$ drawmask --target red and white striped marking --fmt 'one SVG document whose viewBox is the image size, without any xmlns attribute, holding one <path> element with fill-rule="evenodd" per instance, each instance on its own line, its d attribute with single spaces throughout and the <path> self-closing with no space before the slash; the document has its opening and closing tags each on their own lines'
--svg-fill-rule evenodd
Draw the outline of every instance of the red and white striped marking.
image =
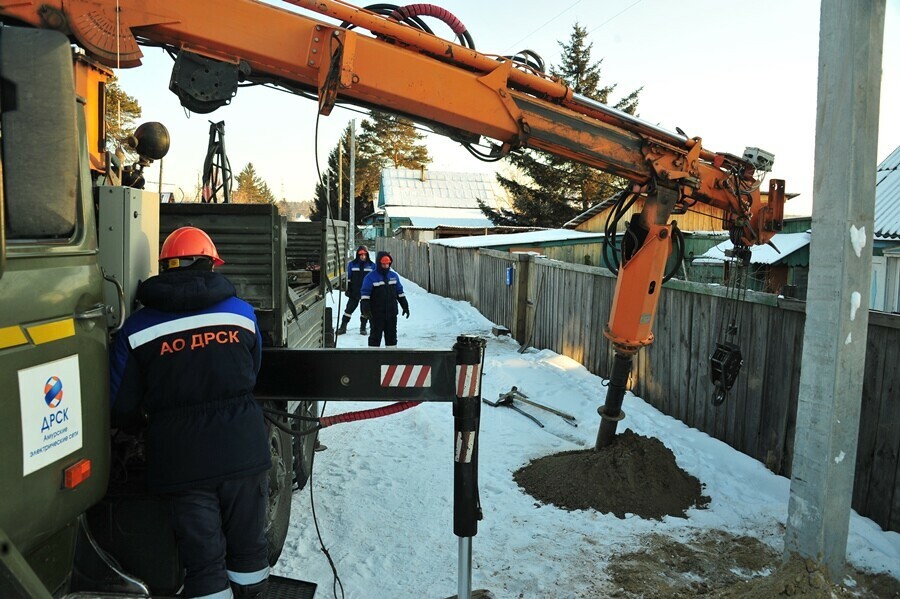
<svg viewBox="0 0 900 599">
<path fill-rule="evenodd" d="M 406 388 L 421 387 L 431 387 L 431 366 L 427 365 L 381 365 L 381 387 L 402 387 Z"/>
<path fill-rule="evenodd" d="M 477 397 L 480 393 L 480 378 L 481 364 L 458 364 L 456 368 L 457 380 L 457 389 L 456 393 L 457 397 Z"/>
</svg>

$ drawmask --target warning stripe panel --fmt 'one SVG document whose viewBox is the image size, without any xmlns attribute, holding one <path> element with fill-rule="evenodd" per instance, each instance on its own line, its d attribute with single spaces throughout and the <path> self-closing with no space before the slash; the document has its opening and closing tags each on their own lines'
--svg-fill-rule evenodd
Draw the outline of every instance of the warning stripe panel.
<svg viewBox="0 0 900 599">
<path fill-rule="evenodd" d="M 475 397 L 479 395 L 480 375 L 481 364 L 459 364 L 457 367 L 457 387 L 456 391 L 457 397 Z"/>
<path fill-rule="evenodd" d="M 431 365 L 381 365 L 381 387 L 412 388 L 431 387 Z"/>
</svg>

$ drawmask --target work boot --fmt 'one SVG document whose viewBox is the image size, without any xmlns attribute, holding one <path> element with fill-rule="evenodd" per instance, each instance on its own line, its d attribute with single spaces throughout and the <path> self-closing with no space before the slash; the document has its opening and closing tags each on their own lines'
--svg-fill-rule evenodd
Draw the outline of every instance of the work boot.
<svg viewBox="0 0 900 599">
<path fill-rule="evenodd" d="M 342 323 L 336 331 L 336 334 L 338 335 L 347 334 L 347 326 L 351 318 L 345 315 L 344 315 L 342 319 Z"/>
<path fill-rule="evenodd" d="M 234 597 L 238 599 L 262 599 L 265 595 L 265 591 L 267 587 L 267 580 L 266 580 L 248 585 L 240 585 L 233 582 L 230 583 Z"/>
<path fill-rule="evenodd" d="M 361 319 L 361 323 L 360 332 L 361 335 L 366 335 L 368 334 L 367 329 L 367 319 Z"/>
</svg>

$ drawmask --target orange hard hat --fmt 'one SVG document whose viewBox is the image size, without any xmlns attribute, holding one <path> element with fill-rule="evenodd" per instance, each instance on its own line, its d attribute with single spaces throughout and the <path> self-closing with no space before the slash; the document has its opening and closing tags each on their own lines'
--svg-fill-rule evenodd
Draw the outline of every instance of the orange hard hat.
<svg viewBox="0 0 900 599">
<path fill-rule="evenodd" d="M 202 230 L 198 228 L 187 226 L 175 230 L 166 238 L 161 248 L 159 257 L 159 261 L 176 258 L 197 257 L 203 256 L 211 258 L 217 267 L 225 263 L 219 256 L 215 246 L 210 237 Z"/>
</svg>

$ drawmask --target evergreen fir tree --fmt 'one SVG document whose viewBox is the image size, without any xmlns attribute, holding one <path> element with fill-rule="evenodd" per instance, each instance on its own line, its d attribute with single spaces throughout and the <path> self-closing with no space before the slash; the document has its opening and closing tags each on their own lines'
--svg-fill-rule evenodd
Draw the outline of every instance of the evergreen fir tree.
<svg viewBox="0 0 900 599">
<path fill-rule="evenodd" d="M 253 164 L 249 162 L 236 177 L 236 187 L 232 194 L 232 202 L 238 203 L 276 204 L 276 199 L 273 193 L 267 184 L 258 174 Z"/>
<path fill-rule="evenodd" d="M 106 148 L 113 153 L 119 148 L 124 154 L 126 163 L 135 162 L 138 158 L 137 154 L 130 149 L 128 145 L 123 142 L 134 133 L 136 122 L 142 114 L 142 110 L 137 99 L 125 92 L 120 86 L 117 77 L 113 76 L 107 82 L 105 88 L 105 102 Z"/>
<path fill-rule="evenodd" d="M 511 194 L 514 214 L 502 214 L 483 206 L 482 211 L 496 224 L 513 224 L 524 226 L 559 227 L 582 211 L 612 195 L 627 182 L 621 179 L 576 162 L 535 150 L 512 153 L 508 159 L 523 175 L 515 178 L 497 175 L 497 181 Z M 559 42 L 562 52 L 561 65 L 551 69 L 552 74 L 559 76 L 577 93 L 606 103 L 617 85 L 601 85 L 601 60 L 594 62 L 591 57 L 592 44 L 587 42 L 587 29 L 576 23 L 567 42 Z M 640 88 L 625 96 L 614 107 L 634 115 L 638 103 Z"/>
<path fill-rule="evenodd" d="M 423 144 L 424 136 L 418 132 L 410 121 L 387 113 L 372 111 L 370 118 L 361 122 L 361 132 L 357 137 L 356 178 L 355 183 L 357 224 L 374 211 L 373 203 L 377 198 L 382 168 L 389 167 L 421 168 L 431 161 L 427 149 Z M 345 220 L 349 218 L 349 125 L 342 134 L 343 143 L 342 166 L 343 180 L 341 218 Z M 337 216 L 338 156 L 339 143 L 329 153 L 327 171 L 330 189 L 332 218 Z M 311 220 L 320 220 L 325 214 L 325 180 L 316 185 L 313 208 L 310 215 Z"/>
</svg>

